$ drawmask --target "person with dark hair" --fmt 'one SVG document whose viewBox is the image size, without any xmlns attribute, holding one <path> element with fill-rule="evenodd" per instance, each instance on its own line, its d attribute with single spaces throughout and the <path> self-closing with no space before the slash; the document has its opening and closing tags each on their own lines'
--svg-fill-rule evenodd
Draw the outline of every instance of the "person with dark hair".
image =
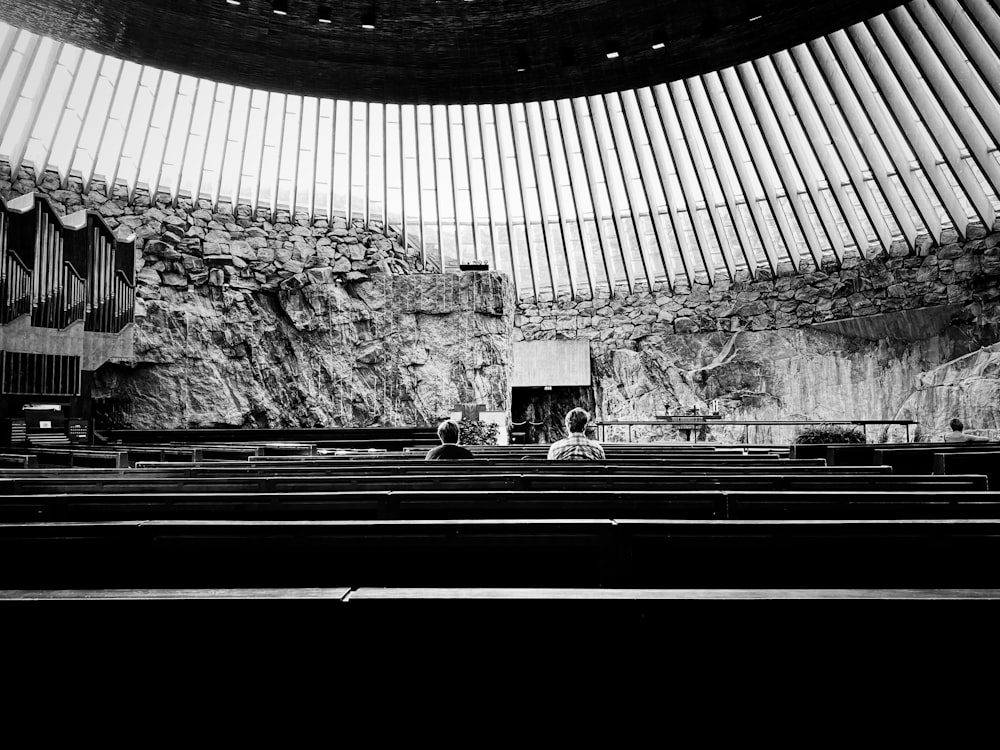
<svg viewBox="0 0 1000 750">
<path fill-rule="evenodd" d="M 599 442 L 587 438 L 585 432 L 590 419 L 590 413 L 583 409 L 578 407 L 571 410 L 565 417 L 565 423 L 568 436 L 552 444 L 549 449 L 546 459 L 553 460 L 605 460 L 606 456 L 603 448 Z"/>
<path fill-rule="evenodd" d="M 964 425 L 961 419 L 955 418 L 950 421 L 950 432 L 946 432 L 942 439 L 947 442 L 972 442 L 977 441 L 981 442 L 986 440 L 986 438 L 964 434 Z"/>
<path fill-rule="evenodd" d="M 458 445 L 460 431 L 458 423 L 452 420 L 445 420 L 438 425 L 437 432 L 442 444 L 430 449 L 425 456 L 425 460 L 458 460 L 475 458 L 473 453 L 463 446 Z"/>
</svg>

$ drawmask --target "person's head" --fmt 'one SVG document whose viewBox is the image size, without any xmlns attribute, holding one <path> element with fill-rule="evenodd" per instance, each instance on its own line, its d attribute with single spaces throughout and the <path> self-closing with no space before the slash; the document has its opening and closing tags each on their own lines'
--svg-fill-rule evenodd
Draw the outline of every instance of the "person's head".
<svg viewBox="0 0 1000 750">
<path fill-rule="evenodd" d="M 964 424 L 959 418 L 955 418 L 950 421 L 950 426 L 953 431 L 962 431 L 964 428 Z"/>
<path fill-rule="evenodd" d="M 565 418 L 566 426 L 569 433 L 583 433 L 590 420 L 590 414 L 582 408 L 576 407 L 569 412 Z"/>
<path fill-rule="evenodd" d="M 454 420 L 447 420 L 440 423 L 437 429 L 437 433 L 442 443 L 458 443 L 460 433 L 459 426 Z"/>
</svg>

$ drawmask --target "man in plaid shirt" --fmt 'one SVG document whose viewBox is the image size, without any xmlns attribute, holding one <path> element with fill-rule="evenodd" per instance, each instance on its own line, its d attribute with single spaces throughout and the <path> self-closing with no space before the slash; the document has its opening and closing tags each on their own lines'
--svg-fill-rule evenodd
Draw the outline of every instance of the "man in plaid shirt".
<svg viewBox="0 0 1000 750">
<path fill-rule="evenodd" d="M 585 434 L 585 430 L 591 415 L 584 409 L 578 407 L 571 410 L 566 416 L 565 421 L 569 436 L 552 444 L 547 455 L 548 460 L 602 460 L 606 458 L 604 450 L 599 442 L 588 439 Z"/>
</svg>

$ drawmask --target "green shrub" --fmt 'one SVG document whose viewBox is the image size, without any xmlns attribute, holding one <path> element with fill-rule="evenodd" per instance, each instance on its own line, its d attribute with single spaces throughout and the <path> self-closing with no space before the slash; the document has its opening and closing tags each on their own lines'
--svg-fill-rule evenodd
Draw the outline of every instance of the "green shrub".
<svg viewBox="0 0 1000 750">
<path fill-rule="evenodd" d="M 476 421 L 464 419 L 459 422 L 460 434 L 459 443 L 463 445 L 496 445 L 499 433 L 499 426 L 495 423 Z"/>
<path fill-rule="evenodd" d="M 792 441 L 796 444 L 843 443 L 865 443 L 866 439 L 864 433 L 856 427 L 847 425 L 821 424 L 801 430 Z"/>
</svg>

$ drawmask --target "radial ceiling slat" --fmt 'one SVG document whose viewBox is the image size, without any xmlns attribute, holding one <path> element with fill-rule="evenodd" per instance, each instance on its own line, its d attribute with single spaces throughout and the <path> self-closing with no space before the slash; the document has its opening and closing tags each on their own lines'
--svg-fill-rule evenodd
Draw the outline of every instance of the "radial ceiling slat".
<svg viewBox="0 0 1000 750">
<path fill-rule="evenodd" d="M 0 23 L 0 81 L 3 87 L 0 151 L 15 173 L 23 167 L 46 168 L 86 191 L 103 181 L 168 204 L 184 197 L 336 219 L 369 222 L 417 249 L 429 269 L 451 270 L 474 255 L 511 274 L 519 296 L 539 299 L 683 287 L 727 277 L 841 262 L 847 255 L 881 253 L 901 237 L 912 248 L 922 234 L 936 241 L 967 234 L 972 223 L 995 223 L 1000 182 L 1000 87 L 983 67 L 1000 62 L 1000 10 L 986 0 L 917 0 L 880 15 L 718 70 L 600 93 L 516 102 L 425 104 L 316 96 L 289 88 L 275 91 L 235 87 L 222 76 L 195 79 L 178 71 L 101 55 Z"/>
</svg>

